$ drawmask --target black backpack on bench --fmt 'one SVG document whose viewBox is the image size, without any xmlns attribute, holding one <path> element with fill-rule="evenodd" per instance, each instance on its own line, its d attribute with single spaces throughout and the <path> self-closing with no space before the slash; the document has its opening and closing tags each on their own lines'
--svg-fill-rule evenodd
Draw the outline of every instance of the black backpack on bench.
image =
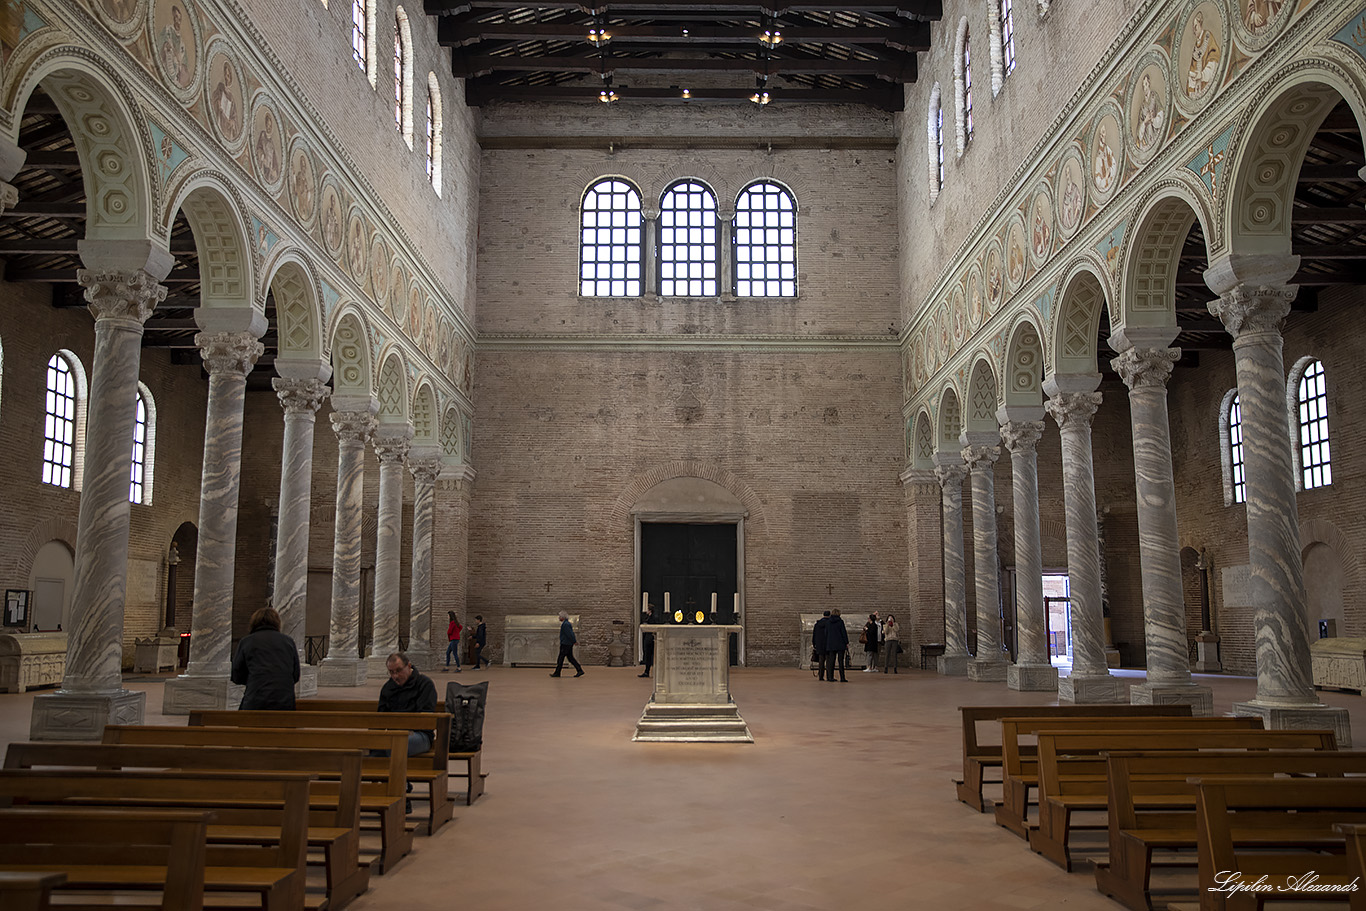
<svg viewBox="0 0 1366 911">
<path fill-rule="evenodd" d="M 446 709 L 453 717 L 449 747 L 450 752 L 476 752 L 482 748 L 482 736 L 488 688 L 488 680 L 476 684 L 466 685 L 449 681 L 446 691 L 445 702 Z"/>
</svg>

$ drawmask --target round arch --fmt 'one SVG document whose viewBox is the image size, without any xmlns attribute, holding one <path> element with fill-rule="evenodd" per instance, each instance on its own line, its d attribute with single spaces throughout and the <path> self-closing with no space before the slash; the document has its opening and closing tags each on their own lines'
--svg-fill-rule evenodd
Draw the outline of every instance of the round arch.
<svg viewBox="0 0 1366 911">
<path fill-rule="evenodd" d="M 934 447 L 936 451 L 946 451 L 957 452 L 960 447 L 959 437 L 962 431 L 962 418 L 960 400 L 956 389 L 950 384 L 940 393 L 939 417 Z"/>
<path fill-rule="evenodd" d="M 1042 405 L 1043 353 L 1042 334 L 1032 319 L 1026 315 L 1020 317 L 1010 331 L 1007 341 L 1003 389 L 1000 396 L 1003 404 L 1008 407 L 1037 407 Z"/>
<path fill-rule="evenodd" d="M 1074 265 L 1064 278 L 1052 334 L 1048 373 L 1053 376 L 1098 376 L 1097 359 L 1097 340 L 1101 315 L 1107 304 L 1106 286 L 1101 273 L 1092 263 L 1084 261 Z"/>
<path fill-rule="evenodd" d="M 1198 220 L 1209 237 L 1209 222 L 1198 199 L 1179 183 L 1170 182 L 1144 206 L 1136 220 L 1126 258 L 1121 285 L 1119 312 L 1111 308 L 1112 330 L 1170 329 L 1173 338 L 1177 327 L 1174 301 L 1180 254 L 1192 226 Z"/>
<path fill-rule="evenodd" d="M 332 335 L 331 353 L 333 370 L 334 389 L 337 394 L 357 396 L 369 396 L 373 394 L 373 377 L 368 331 L 362 314 L 350 308 L 346 308 L 338 315 Z"/>
<path fill-rule="evenodd" d="M 311 265 L 296 251 L 291 250 L 276 258 L 265 273 L 264 287 L 274 296 L 279 343 L 279 358 L 321 359 L 325 355 L 321 330 L 322 320 L 322 303 L 317 278 Z M 264 299 L 264 290 L 259 296 Z"/>
<path fill-rule="evenodd" d="M 409 417 L 410 396 L 407 376 L 406 363 L 401 352 L 396 347 L 392 347 L 383 354 L 380 368 L 376 378 L 376 393 L 379 403 L 379 416 L 381 420 L 398 421 L 406 421 Z"/>
<path fill-rule="evenodd" d="M 999 436 L 999 425 L 996 414 L 999 403 L 999 386 L 994 368 L 985 354 L 979 354 L 973 362 L 969 377 L 968 390 L 964 405 L 962 434 L 994 434 Z"/>
<path fill-rule="evenodd" d="M 235 190 L 223 175 L 206 170 L 191 177 L 182 188 L 176 202 L 168 210 L 172 222 L 176 212 L 183 210 L 194 238 L 200 265 L 201 285 L 201 306 L 208 308 L 264 311 L 264 296 L 256 293 L 255 269 L 251 246 L 247 242 L 246 220 L 243 208 Z"/>
</svg>

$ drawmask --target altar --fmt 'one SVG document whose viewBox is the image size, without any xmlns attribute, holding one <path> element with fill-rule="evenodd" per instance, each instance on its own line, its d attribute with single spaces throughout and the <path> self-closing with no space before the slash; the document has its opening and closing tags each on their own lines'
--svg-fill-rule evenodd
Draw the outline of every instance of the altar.
<svg viewBox="0 0 1366 911">
<path fill-rule="evenodd" d="M 644 624 L 641 632 L 655 635 L 654 691 L 638 723 L 633 741 L 713 742 L 753 742 L 753 738 L 729 693 L 729 634 L 741 632 L 742 626 L 726 624 Z"/>
</svg>

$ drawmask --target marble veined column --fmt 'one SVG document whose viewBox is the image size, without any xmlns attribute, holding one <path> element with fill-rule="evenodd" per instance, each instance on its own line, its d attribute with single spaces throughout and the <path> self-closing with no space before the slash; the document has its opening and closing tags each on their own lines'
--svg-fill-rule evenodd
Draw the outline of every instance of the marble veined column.
<svg viewBox="0 0 1366 911">
<path fill-rule="evenodd" d="M 1257 695 L 1252 702 L 1234 704 L 1235 714 L 1257 714 L 1272 728 L 1332 727 L 1341 746 L 1352 743 L 1347 710 L 1319 704 L 1312 686 L 1305 593 L 1290 438 L 1285 405 L 1285 379 L 1281 327 L 1299 288 L 1285 283 L 1298 268 L 1298 257 L 1228 256 L 1213 264 L 1206 274 L 1207 284 L 1221 296 L 1207 306 L 1233 337 L 1233 345 L 1243 429 L 1250 570 L 1250 589 L 1256 634 Z"/>
<path fill-rule="evenodd" d="M 1042 584 L 1042 554 L 1038 492 L 1037 445 L 1045 428 L 1042 420 L 1008 420 L 1001 425 L 1002 440 L 1011 455 L 1016 584 L 1017 661 L 1007 669 L 1007 687 L 1019 691 L 1057 691 L 1058 671 L 1051 663 L 1047 635 L 1048 630 Z M 1042 408 L 1037 408 L 1035 412 L 1042 416 Z"/>
<path fill-rule="evenodd" d="M 1106 662 L 1097 521 L 1091 437 L 1091 425 L 1103 397 L 1096 391 L 1065 391 L 1049 387 L 1050 397 L 1044 407 L 1059 426 L 1062 450 L 1071 623 L 1073 646 L 1073 665 L 1071 673 L 1059 680 L 1059 701 L 1081 704 L 1128 702 L 1127 685 L 1110 673 Z"/>
<path fill-rule="evenodd" d="M 960 452 L 969 470 L 972 498 L 972 508 L 974 539 L 974 580 L 976 601 L 977 629 L 975 656 L 968 666 L 968 679 L 981 682 L 1005 681 L 1008 661 L 1002 650 L 1001 636 L 999 565 L 995 508 L 994 465 L 1000 454 L 999 445 L 966 445 Z"/>
<path fill-rule="evenodd" d="M 399 618 L 403 484 L 404 459 L 408 452 L 413 434 L 411 426 L 398 427 L 381 424 L 374 435 L 372 444 L 380 463 L 378 518 L 372 643 L 367 661 L 369 675 L 377 677 L 386 672 L 387 656 L 399 650 Z"/>
<path fill-rule="evenodd" d="M 143 325 L 167 291 L 149 271 L 99 271 L 84 268 L 77 273 L 95 322 L 95 346 L 90 379 L 83 486 L 79 505 L 75 559 L 75 575 L 64 678 L 58 692 L 35 696 L 29 736 L 35 740 L 98 740 L 105 724 L 138 724 L 144 717 L 145 693 L 123 689 L 121 671 L 129 537 L 131 450 Z M 158 274 L 169 272 L 170 256 L 162 252 L 166 265 Z"/>
<path fill-rule="evenodd" d="M 432 641 L 432 570 L 436 480 L 442 469 L 440 457 L 409 458 L 408 468 L 414 479 L 413 533 L 412 560 L 410 586 L 410 613 L 408 654 L 415 660 L 421 660 L 423 667 L 434 668 L 445 651 L 442 646 L 440 656 Z"/>
<path fill-rule="evenodd" d="M 332 601 L 328 653 L 320 667 L 318 681 L 320 686 L 359 686 L 367 680 L 366 664 L 359 656 L 361 537 L 364 481 L 364 447 L 374 429 L 376 404 L 372 401 L 368 410 L 335 410 L 330 417 L 339 442 L 334 547 Z"/>
<path fill-rule="evenodd" d="M 276 377 L 271 380 L 284 412 L 284 424 L 274 582 L 274 606 L 281 615 L 284 632 L 294 640 L 300 654 L 301 678 L 297 691 L 300 697 L 316 695 L 318 669 L 305 663 L 308 561 L 313 447 L 317 412 L 330 393 L 325 381 L 316 377 L 304 379 Z"/>
<path fill-rule="evenodd" d="M 967 674 L 969 657 L 967 651 L 965 562 L 962 511 L 962 485 L 967 473 L 967 467 L 955 456 L 955 463 L 947 464 L 945 454 L 938 454 L 935 460 L 941 463 L 933 470 L 942 490 L 945 653 L 938 658 L 938 672 L 942 675 L 963 676 Z"/>
<path fill-rule="evenodd" d="M 186 673 L 164 684 L 163 714 L 188 714 L 191 710 L 236 708 L 241 701 L 242 687 L 229 681 L 232 637 L 232 611 L 246 377 L 265 348 L 251 332 L 199 332 L 195 338 L 209 376 L 192 615 L 190 655 Z"/>
<path fill-rule="evenodd" d="M 1211 688 L 1192 683 L 1185 629 L 1185 606 L 1181 575 L 1175 489 L 1172 462 L 1166 385 L 1181 350 L 1163 346 L 1145 347 L 1137 344 L 1122 351 L 1110 362 L 1129 389 L 1143 598 L 1147 680 L 1130 688 L 1132 704 L 1189 704 L 1196 715 L 1209 715 L 1213 712 Z"/>
</svg>

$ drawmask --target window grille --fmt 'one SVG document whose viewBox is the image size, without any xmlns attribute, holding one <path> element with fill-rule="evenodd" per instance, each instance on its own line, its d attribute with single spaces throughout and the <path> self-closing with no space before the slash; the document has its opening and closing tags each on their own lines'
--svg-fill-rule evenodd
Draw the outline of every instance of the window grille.
<svg viewBox="0 0 1366 911">
<path fill-rule="evenodd" d="M 580 294 L 584 296 L 613 297 L 633 297 L 643 295 L 643 218 L 640 197 L 634 188 L 624 181 L 610 178 L 595 183 L 585 194 L 581 208 Z"/>
<path fill-rule="evenodd" d="M 795 297 L 797 293 L 796 278 L 796 207 L 794 199 L 786 189 L 774 183 L 760 182 L 747 187 L 740 195 L 736 207 L 733 244 L 735 271 L 735 295 L 742 297 Z"/>
<path fill-rule="evenodd" d="M 1332 481 L 1325 378 L 1322 363 L 1313 359 L 1305 369 L 1299 383 L 1298 394 L 1298 418 L 1302 486 L 1305 490 L 1330 485 Z"/>
<path fill-rule="evenodd" d="M 76 382 L 69 364 L 59 355 L 53 355 L 46 367 L 46 412 L 44 429 L 43 482 L 65 488 L 71 488 L 75 445 Z"/>
<path fill-rule="evenodd" d="M 666 191 L 661 202 L 659 225 L 659 293 L 664 296 L 714 296 L 718 295 L 718 224 L 716 198 L 706 186 L 694 181 L 679 181 Z"/>
</svg>

